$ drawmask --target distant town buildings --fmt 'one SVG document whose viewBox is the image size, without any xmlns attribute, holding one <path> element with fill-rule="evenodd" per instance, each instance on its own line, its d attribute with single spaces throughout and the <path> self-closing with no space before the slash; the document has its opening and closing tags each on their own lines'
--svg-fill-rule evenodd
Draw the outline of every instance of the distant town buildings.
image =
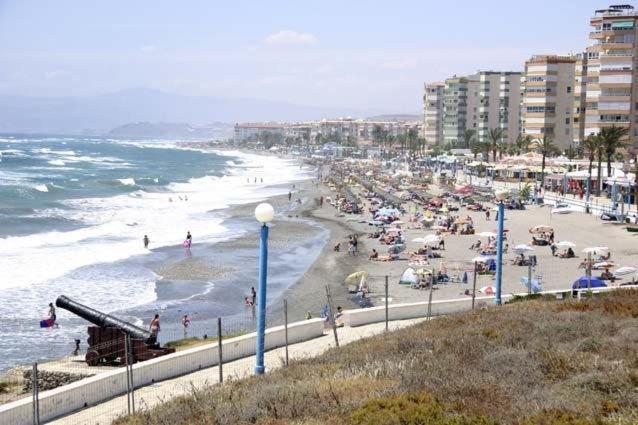
<svg viewBox="0 0 638 425">
<path fill-rule="evenodd" d="M 421 123 L 417 121 L 389 120 L 377 120 L 344 118 L 292 123 L 239 123 L 235 125 L 234 138 L 234 143 L 240 145 L 248 142 L 263 143 L 274 141 L 299 145 L 319 145 L 329 142 L 335 142 L 344 146 L 372 145 L 376 138 L 380 138 L 392 145 L 411 130 L 415 136 L 422 132 Z"/>
</svg>

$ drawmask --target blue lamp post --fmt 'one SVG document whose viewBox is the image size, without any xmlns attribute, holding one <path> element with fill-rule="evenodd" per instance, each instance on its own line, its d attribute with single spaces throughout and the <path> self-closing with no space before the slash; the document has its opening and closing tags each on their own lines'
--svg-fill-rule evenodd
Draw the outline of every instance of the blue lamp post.
<svg viewBox="0 0 638 425">
<path fill-rule="evenodd" d="M 267 275 L 268 237 L 269 230 L 267 223 L 273 220 L 274 214 L 274 209 L 269 203 L 260 203 L 255 210 L 255 218 L 262 224 L 260 235 L 259 279 L 258 285 L 257 304 L 257 327 L 256 350 L 256 359 L 255 374 L 262 375 L 265 371 L 264 361 L 265 341 L 266 303 Z"/>
<path fill-rule="evenodd" d="M 497 250 L 496 273 L 496 282 L 494 303 L 500 306 L 501 302 L 502 282 L 502 264 L 503 244 L 504 210 L 504 201 L 507 195 L 507 191 L 500 191 L 495 194 L 496 199 L 498 202 L 498 217 L 497 240 Z"/>
</svg>

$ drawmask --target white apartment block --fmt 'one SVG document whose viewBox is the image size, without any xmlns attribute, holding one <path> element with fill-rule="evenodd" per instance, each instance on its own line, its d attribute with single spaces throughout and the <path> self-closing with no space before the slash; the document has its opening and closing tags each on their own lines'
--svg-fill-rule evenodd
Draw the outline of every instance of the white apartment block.
<svg viewBox="0 0 638 425">
<path fill-rule="evenodd" d="M 636 114 L 638 97 L 636 79 L 636 62 L 637 56 L 636 31 L 638 15 L 632 5 L 613 5 L 606 9 L 597 10 L 589 22 L 593 29 L 590 35 L 590 45 L 586 48 L 587 61 L 586 111 L 584 135 L 597 134 L 602 128 L 614 125 L 630 128 L 630 141 L 635 148 L 638 132 Z"/>
<path fill-rule="evenodd" d="M 445 84 L 440 82 L 436 82 L 429 84 L 424 84 L 422 136 L 429 145 L 439 145 L 443 143 L 443 122 L 444 104 L 443 100 Z"/>
<path fill-rule="evenodd" d="M 478 89 L 478 126 L 477 137 L 480 142 L 487 142 L 490 129 L 502 129 L 502 138 L 509 143 L 514 143 L 520 132 L 521 72 L 480 71 L 478 75 L 479 84 Z"/>
</svg>

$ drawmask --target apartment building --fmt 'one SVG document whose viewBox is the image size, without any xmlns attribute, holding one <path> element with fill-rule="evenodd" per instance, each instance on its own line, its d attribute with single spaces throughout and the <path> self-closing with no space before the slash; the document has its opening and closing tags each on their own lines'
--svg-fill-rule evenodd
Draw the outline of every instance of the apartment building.
<svg viewBox="0 0 638 425">
<path fill-rule="evenodd" d="M 478 121 L 477 137 L 480 142 L 487 142 L 489 130 L 498 128 L 503 131 L 503 140 L 509 143 L 513 143 L 519 135 L 520 129 L 521 77 L 523 73 L 517 72 L 482 71 L 478 73 Z"/>
<path fill-rule="evenodd" d="M 444 92 L 445 84 L 441 82 L 436 82 L 429 84 L 424 84 L 423 105 L 423 113 L 422 136 L 429 145 L 439 145 L 443 143 L 443 136 Z"/>
<path fill-rule="evenodd" d="M 550 136 L 559 148 L 564 149 L 574 142 L 574 123 L 573 123 L 575 103 L 576 69 L 577 57 L 573 56 L 543 55 L 535 55 L 525 63 L 524 91 L 522 113 L 523 133 L 534 138 Z"/>
<path fill-rule="evenodd" d="M 451 144 L 454 146 L 461 146 L 464 142 L 464 134 L 466 129 L 472 129 L 477 130 L 478 102 L 478 89 L 479 85 L 478 74 L 465 77 L 453 77 L 445 80 L 445 86 L 443 90 L 443 140 L 444 144 Z"/>
<path fill-rule="evenodd" d="M 249 140 L 258 141 L 266 137 L 272 138 L 275 140 L 279 141 L 283 140 L 284 130 L 284 125 L 277 123 L 266 122 L 264 123 L 236 123 L 234 129 L 234 144 L 241 144 Z"/>
<path fill-rule="evenodd" d="M 630 128 L 630 142 L 636 147 L 637 126 L 636 128 L 637 96 L 636 71 L 635 63 L 637 50 L 636 41 L 636 24 L 638 16 L 632 5 L 613 5 L 606 9 L 597 10 L 589 22 L 593 29 L 590 35 L 590 44 L 586 50 L 588 63 L 587 68 L 586 110 L 584 135 L 597 134 L 602 128 L 614 125 Z"/>
</svg>

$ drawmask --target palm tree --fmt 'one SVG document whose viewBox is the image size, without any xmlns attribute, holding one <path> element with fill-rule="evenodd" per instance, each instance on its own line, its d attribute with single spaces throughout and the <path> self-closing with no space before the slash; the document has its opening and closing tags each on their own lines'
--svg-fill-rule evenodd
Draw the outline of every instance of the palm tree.
<svg viewBox="0 0 638 425">
<path fill-rule="evenodd" d="M 546 158 L 557 153 L 558 149 L 550 135 L 545 134 L 542 138 L 534 139 L 530 146 L 538 151 L 542 155 L 541 174 L 541 185 L 545 186 L 544 185 L 544 181 L 546 162 Z"/>
<path fill-rule="evenodd" d="M 475 139 L 476 134 L 476 130 L 472 129 L 466 129 L 464 132 L 463 136 L 464 140 L 464 148 L 469 149 L 471 148 L 472 144 Z"/>
<path fill-rule="evenodd" d="M 497 144 L 497 148 L 499 156 L 499 160 L 502 160 L 503 156 L 504 153 L 508 151 L 510 144 L 505 140 L 500 140 Z"/>
<path fill-rule="evenodd" d="M 380 147 L 382 139 L 383 139 L 383 130 L 381 126 L 379 125 L 374 125 L 372 131 L 372 135 L 373 143 L 374 143 L 379 147 Z"/>
<path fill-rule="evenodd" d="M 571 161 L 576 158 L 578 154 L 576 150 L 573 145 L 574 144 L 570 144 L 570 145 L 565 151 L 565 156 Z"/>
<path fill-rule="evenodd" d="M 499 148 L 499 144 L 502 138 L 503 134 L 503 130 L 499 128 L 492 128 L 494 129 L 489 129 L 487 137 L 488 153 L 489 156 L 489 150 L 492 150 L 493 160 L 495 163 L 496 161 L 497 152 Z"/>
<path fill-rule="evenodd" d="M 592 173 L 592 168 L 593 162 L 596 158 L 598 153 L 600 150 L 600 139 L 598 135 L 590 135 L 581 143 L 581 147 L 582 147 L 587 158 L 589 162 L 588 168 L 589 184 L 591 185 Z M 591 191 L 591 186 L 589 190 Z"/>
<path fill-rule="evenodd" d="M 484 147 L 482 143 L 475 139 L 474 138 L 471 144 L 470 143 L 470 148 L 475 160 L 477 159 L 477 155 L 482 152 L 484 151 Z"/>
<path fill-rule="evenodd" d="M 527 150 L 532 140 L 531 136 L 527 135 L 519 134 L 514 144 L 516 155 L 520 155 L 525 151 Z"/>
<path fill-rule="evenodd" d="M 612 158 L 617 150 L 625 146 L 626 144 L 625 139 L 629 132 L 629 128 L 625 127 L 618 127 L 614 125 L 611 127 L 606 127 L 600 130 L 600 134 L 601 142 L 603 146 L 607 164 L 607 174 L 609 178 L 611 175 L 611 166 Z"/>
</svg>

